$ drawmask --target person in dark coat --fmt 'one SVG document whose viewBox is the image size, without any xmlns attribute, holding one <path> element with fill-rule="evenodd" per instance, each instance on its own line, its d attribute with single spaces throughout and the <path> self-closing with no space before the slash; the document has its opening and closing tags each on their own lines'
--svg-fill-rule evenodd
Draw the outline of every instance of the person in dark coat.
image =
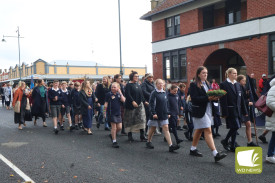
<svg viewBox="0 0 275 183">
<path fill-rule="evenodd" d="M 81 107 L 79 99 L 80 89 L 80 84 L 79 82 L 75 82 L 74 84 L 75 88 L 73 89 L 71 93 L 72 103 L 74 113 L 75 123 L 75 130 L 80 130 L 78 129 L 82 127 L 81 121 L 82 121 L 81 109 L 80 111 L 80 109 Z"/>
<path fill-rule="evenodd" d="M 143 95 L 145 99 L 145 101 L 149 103 L 150 96 L 152 92 L 153 92 L 155 88 L 154 83 L 154 78 L 152 74 L 150 73 L 148 73 L 145 78 L 144 82 L 141 84 L 142 92 L 143 90 Z M 146 124 L 148 123 L 150 115 L 149 105 L 145 105 L 146 120 Z M 146 127 L 146 133 L 148 129 L 148 128 L 147 124 Z"/>
<path fill-rule="evenodd" d="M 31 110 L 32 114 L 35 118 L 34 123 L 34 125 L 37 125 L 37 121 L 38 117 L 41 117 L 43 121 L 43 127 L 47 127 L 46 120 L 46 113 L 50 112 L 49 111 L 48 96 L 47 87 L 46 89 L 44 81 L 43 79 L 39 79 L 38 82 L 38 86 L 34 87 L 32 93 L 32 106 Z"/>
<path fill-rule="evenodd" d="M 250 100 L 249 92 L 246 88 L 246 77 L 243 75 L 239 75 L 237 78 L 237 82 L 240 83 L 243 97 L 244 99 L 245 105 L 247 110 L 249 110 L 249 109 L 253 104 Z M 245 124 L 246 128 L 246 136 L 248 140 L 247 146 L 258 146 L 252 140 L 251 127 L 251 123 L 249 113 L 248 116 L 243 116 L 242 114 L 242 119 L 241 121 Z"/>
<path fill-rule="evenodd" d="M 132 71 L 129 76 L 130 81 L 127 84 L 125 88 L 125 95 L 126 99 L 125 104 L 124 118 L 125 130 L 127 134 L 128 132 L 128 141 L 132 142 L 134 140 L 132 136 L 132 132 L 140 131 L 140 140 L 145 142 L 148 140 L 147 139 L 144 132 L 146 121 L 145 112 L 143 103 L 145 103 L 145 105 L 148 105 L 147 101 L 146 103 L 145 101 L 142 90 L 138 82 L 139 81 L 139 77 L 137 72 L 136 71 Z"/>
<path fill-rule="evenodd" d="M 211 89 L 210 84 L 207 80 L 208 72 L 207 68 L 203 66 L 199 66 L 196 73 L 196 78 L 194 82 L 190 83 L 190 93 L 192 104 L 192 115 L 193 123 L 195 131 L 194 133 L 192 145 L 190 151 L 190 155 L 200 157 L 204 156 L 198 151 L 197 146 L 202 133 L 204 133 L 205 141 L 211 150 L 214 157 L 215 162 L 219 161 L 227 156 L 225 153 L 217 151 L 214 142 L 211 130 L 211 124 L 213 124 L 213 107 L 212 102 L 218 100 L 218 98 L 214 96 L 208 96 L 207 93 L 208 90 Z"/>
<path fill-rule="evenodd" d="M 93 105 L 97 100 L 91 87 L 90 83 L 91 82 L 87 80 L 82 83 L 82 87 L 80 92 L 79 97 L 81 108 L 81 110 L 83 121 L 84 130 L 87 131 L 88 136 L 93 134 L 91 130 L 92 127 L 93 111 L 94 106 Z"/>
<path fill-rule="evenodd" d="M 108 76 L 104 76 L 102 80 L 102 84 L 99 84 L 97 85 L 95 93 L 99 103 L 100 103 L 100 110 L 98 115 L 98 119 L 97 128 L 101 127 L 100 126 L 100 122 L 102 124 L 104 123 L 103 121 L 104 115 L 103 113 L 105 101 L 105 97 L 108 92 L 110 92 L 110 87 L 111 83 Z M 105 118 L 105 129 L 106 131 L 110 131 L 109 125 L 106 119 Z"/>
<path fill-rule="evenodd" d="M 242 115 L 244 116 L 248 116 L 247 109 L 246 110 L 244 99 L 242 95 L 241 85 L 236 81 L 237 77 L 237 70 L 233 68 L 229 68 L 226 72 L 226 78 L 227 78 L 224 82 L 220 84 L 220 88 L 226 91 L 227 93 L 225 96 L 221 97 L 220 102 L 222 111 L 222 115 L 226 120 L 226 126 L 229 130 L 225 139 L 224 138 L 221 142 L 224 148 L 229 151 L 235 152 L 235 148 L 239 145 L 236 142 L 236 137 L 238 129 L 241 127 L 241 119 Z M 229 138 L 231 138 L 231 143 L 229 146 Z"/>
</svg>

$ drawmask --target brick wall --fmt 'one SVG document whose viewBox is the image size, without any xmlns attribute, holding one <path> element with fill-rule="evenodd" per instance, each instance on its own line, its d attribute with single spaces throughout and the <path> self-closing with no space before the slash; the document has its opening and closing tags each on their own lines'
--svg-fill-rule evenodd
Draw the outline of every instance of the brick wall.
<svg viewBox="0 0 275 183">
<path fill-rule="evenodd" d="M 181 35 L 188 34 L 188 33 L 197 32 L 199 29 L 199 14 L 201 14 L 200 18 L 201 26 L 202 29 L 202 13 L 203 12 L 199 13 L 199 9 L 195 9 L 184 13 L 180 15 L 180 25 L 181 23 L 180 31 Z"/>
<path fill-rule="evenodd" d="M 162 20 L 157 21 L 153 22 L 152 23 L 152 40 L 153 42 L 165 39 L 165 20 L 164 19 Z"/>
<path fill-rule="evenodd" d="M 241 19 L 242 21 L 246 21 L 247 19 L 247 2 L 242 2 L 241 5 Z"/>
<path fill-rule="evenodd" d="M 247 19 L 251 19 L 259 17 L 267 16 L 270 15 L 275 14 L 275 1 L 273 0 L 247 0 Z"/>
<path fill-rule="evenodd" d="M 163 54 L 161 53 L 156 53 L 158 54 L 154 54 L 153 53 L 152 58 L 153 74 L 155 79 L 159 78 L 163 79 Z"/>
</svg>

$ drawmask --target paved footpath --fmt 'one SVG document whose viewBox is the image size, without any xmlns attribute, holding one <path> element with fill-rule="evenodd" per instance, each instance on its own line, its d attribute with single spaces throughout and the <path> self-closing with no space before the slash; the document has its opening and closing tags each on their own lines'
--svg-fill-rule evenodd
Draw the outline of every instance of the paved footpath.
<svg viewBox="0 0 275 183">
<path fill-rule="evenodd" d="M 212 155 L 204 141 L 200 141 L 198 148 L 205 156 L 201 158 L 189 156 L 189 151 L 191 143 L 185 139 L 182 131 L 179 131 L 179 136 L 185 140 L 181 145 L 181 149 L 174 153 L 169 153 L 167 144 L 163 142 L 163 136 L 154 136 L 153 141 L 155 149 L 151 150 L 145 148 L 145 142 L 138 142 L 129 143 L 126 136 L 119 136 L 118 140 L 120 147 L 119 149 L 113 149 L 108 134 L 102 127 L 98 130 L 93 124 L 93 129 L 94 135 L 90 136 L 81 131 L 70 132 L 67 130 L 60 132 L 58 136 L 53 134 L 51 120 L 47 118 L 48 128 L 42 128 L 42 121 L 38 119 L 38 126 L 33 126 L 33 122 L 27 122 L 27 127 L 20 131 L 13 122 L 13 112 L 0 107 L 0 154 L 10 162 L 13 169 L 0 158 L 0 183 L 10 183 L 23 182 L 30 179 L 37 183 L 65 183 L 69 182 L 84 183 L 110 182 L 119 183 L 147 183 L 155 182 L 159 183 L 206 182 L 274 182 L 275 178 L 275 165 L 268 164 L 263 161 L 263 172 L 259 175 L 239 175 L 235 173 L 235 160 L 234 153 L 229 152 L 228 157 L 218 163 L 214 163 Z M 240 135 L 236 139 L 241 146 L 246 144 L 246 140 L 244 136 L 244 128 L 239 131 Z M 223 150 L 220 142 L 221 138 L 216 138 L 215 143 L 218 150 Z M 268 145 L 260 143 L 260 145 L 263 149 L 263 160 L 266 154 Z M 227 131 L 223 125 L 219 133 L 224 137 Z M 21 172 L 20 176 L 14 169 L 15 165 Z M 138 134 L 135 134 L 135 139 L 138 139 Z M 259 129 L 258 132 L 262 133 L 263 129 Z M 266 137 L 270 139 L 270 134 Z"/>
</svg>

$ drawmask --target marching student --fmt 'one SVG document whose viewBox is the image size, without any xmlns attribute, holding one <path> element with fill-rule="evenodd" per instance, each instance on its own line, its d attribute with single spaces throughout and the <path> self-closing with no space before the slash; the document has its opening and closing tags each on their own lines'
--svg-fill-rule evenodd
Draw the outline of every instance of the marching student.
<svg viewBox="0 0 275 183">
<path fill-rule="evenodd" d="M 193 123 L 195 131 L 194 133 L 193 140 L 190 152 L 190 155 L 200 157 L 204 156 L 198 151 L 197 147 L 199 140 L 201 136 L 202 132 L 204 132 L 205 141 L 211 150 L 214 157 L 215 162 L 219 161 L 227 156 L 227 154 L 217 151 L 214 142 L 211 130 L 211 124 L 213 124 L 212 101 L 216 101 L 219 99 L 213 96 L 208 97 L 206 92 L 210 89 L 210 85 L 207 80 L 208 72 L 206 67 L 201 66 L 197 69 L 195 82 L 190 83 L 190 94 L 192 102 L 192 111 Z"/>
<path fill-rule="evenodd" d="M 125 103 L 125 98 L 121 92 L 119 83 L 115 82 L 111 84 L 111 91 L 106 94 L 104 107 L 108 110 L 106 111 L 107 115 L 107 119 L 110 124 L 111 122 L 111 132 L 110 137 L 112 141 L 113 144 L 112 147 L 117 148 L 119 148 L 119 146 L 116 139 L 116 135 L 122 128 L 122 121 L 121 112 L 120 105 L 121 107 L 121 102 Z"/>
<path fill-rule="evenodd" d="M 178 95 L 181 101 L 182 105 L 180 111 L 178 120 L 177 125 L 177 130 L 183 131 L 181 130 L 186 129 L 187 129 L 187 125 L 185 117 L 185 113 L 184 111 L 186 103 L 185 94 L 186 85 L 183 83 L 181 83 L 179 84 Z M 184 119 L 184 124 L 182 128 L 181 129 L 180 122 L 180 117 L 183 117 Z"/>
<path fill-rule="evenodd" d="M 55 134 L 58 134 L 57 123 L 57 119 L 59 116 L 61 108 L 61 103 L 62 97 L 61 92 L 62 92 L 60 88 L 59 90 L 59 82 L 58 80 L 54 80 L 53 82 L 53 86 L 48 92 L 48 97 L 50 100 L 50 106 L 52 118 L 53 119 L 54 131 Z"/>
<path fill-rule="evenodd" d="M 171 129 L 171 132 L 174 134 L 177 144 L 179 144 L 184 141 L 178 137 L 177 132 L 177 128 L 178 116 L 182 107 L 182 102 L 180 98 L 179 99 L 178 90 L 178 86 L 173 84 L 171 87 L 167 96 L 168 98 L 168 105 L 170 118 L 169 119 L 169 129 Z"/>
<path fill-rule="evenodd" d="M 252 101 L 251 103 L 248 91 L 249 92 L 246 88 L 246 77 L 244 75 L 241 75 L 237 76 L 237 82 L 240 83 L 241 87 L 241 89 L 245 104 L 247 110 L 249 110 L 249 107 L 253 105 Z M 249 115 L 247 116 L 243 116 L 242 114 L 241 119 L 241 121 L 245 124 L 246 128 L 246 133 L 247 139 L 248 141 L 247 146 L 259 146 L 252 141 L 251 128 L 251 124 Z"/>
<path fill-rule="evenodd" d="M 89 80 L 85 80 L 82 84 L 81 90 L 79 96 L 80 103 L 81 107 L 81 110 L 83 121 L 84 130 L 88 132 L 86 133 L 89 135 L 93 135 L 92 130 L 91 132 L 92 125 L 94 102 L 97 102 L 97 100 L 95 97 L 95 95 L 91 87 L 90 81 Z"/>
<path fill-rule="evenodd" d="M 244 116 L 248 116 L 247 111 L 245 105 L 244 99 L 242 95 L 241 85 L 236 81 L 237 77 L 237 70 L 234 68 L 228 68 L 225 75 L 226 76 L 226 80 L 220 84 L 220 88 L 226 91 L 227 93 L 225 96 L 221 97 L 220 102 L 222 111 L 222 115 L 226 120 L 226 126 L 229 130 L 225 139 L 224 138 L 221 142 L 224 148 L 229 151 L 235 152 L 235 148 L 239 145 L 236 142 L 237 129 L 238 130 L 241 126 L 241 119 L 242 115 Z M 229 138 L 231 138 L 231 144 L 229 144 Z"/>
<path fill-rule="evenodd" d="M 81 125 L 82 117 L 80 109 L 81 107 L 79 99 L 80 89 L 80 84 L 79 82 L 75 82 L 74 85 L 75 88 L 72 91 L 71 95 L 73 107 L 74 114 L 75 120 L 75 130 L 79 130 L 79 128 L 82 128 L 82 123 Z"/>
<path fill-rule="evenodd" d="M 164 85 L 164 81 L 161 79 L 157 79 L 155 83 L 156 83 L 156 88 L 151 94 L 149 102 L 150 109 L 151 113 L 150 120 L 148 121 L 149 131 L 148 136 L 148 140 L 145 146 L 149 149 L 153 149 L 154 147 L 152 143 L 152 137 L 157 127 L 162 126 L 162 132 L 163 132 L 167 142 L 169 146 L 169 152 L 173 152 L 173 151 L 178 149 L 181 147 L 178 145 L 173 145 L 172 142 L 169 130 L 168 123 L 169 125 L 168 118 L 171 116 L 167 114 L 169 113 L 168 105 L 168 101 L 166 93 L 163 89 Z M 175 122 L 176 124 L 176 119 Z"/>
<path fill-rule="evenodd" d="M 185 137 L 190 141 L 193 141 L 193 130 L 194 128 L 192 116 L 192 104 L 190 95 L 188 95 L 186 99 L 186 103 L 184 111 L 185 111 L 185 117 L 187 125 L 187 127 L 188 127 L 186 132 L 184 132 Z"/>
<path fill-rule="evenodd" d="M 63 130 L 64 130 L 63 120 L 64 121 L 64 116 L 66 113 L 66 117 L 67 116 L 70 128 L 70 132 L 71 131 L 75 128 L 72 126 L 71 113 L 70 115 L 71 107 L 71 93 L 67 88 L 67 83 L 66 81 L 62 81 L 61 86 L 61 94 L 62 98 L 61 103 L 61 117 L 60 122 L 61 124 L 60 129 Z"/>
</svg>

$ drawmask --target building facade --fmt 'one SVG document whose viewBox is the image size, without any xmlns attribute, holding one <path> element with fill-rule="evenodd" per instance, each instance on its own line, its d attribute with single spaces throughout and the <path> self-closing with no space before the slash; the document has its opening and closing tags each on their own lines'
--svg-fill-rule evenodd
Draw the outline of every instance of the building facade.
<svg viewBox="0 0 275 183">
<path fill-rule="evenodd" d="M 152 22 L 152 52 L 153 72 L 155 77 L 173 81 L 178 81 L 189 82 L 196 74 L 197 67 L 202 65 L 207 67 L 209 72 L 208 80 L 214 78 L 219 82 L 225 79 L 224 73 L 227 68 L 232 67 L 236 68 L 240 74 L 249 74 L 254 73 L 256 78 L 259 79 L 263 73 L 270 75 L 275 75 L 275 0 L 157 0 L 152 0 L 152 10 L 141 17 L 144 20 L 148 20 Z"/>
<path fill-rule="evenodd" d="M 37 60 L 30 65 L 26 65 L 24 62 L 21 66 L 21 78 L 23 81 L 27 80 L 31 80 L 31 76 L 35 79 L 43 79 L 46 81 L 51 81 L 56 79 L 59 80 L 66 80 L 84 78 L 89 78 L 97 80 L 101 80 L 103 76 L 108 75 L 112 76 L 120 73 L 120 67 L 110 66 L 102 66 L 95 63 L 84 62 L 76 61 L 58 61 L 51 63 L 49 63 L 41 59 Z M 0 82 L 7 82 L 11 81 L 15 82 L 20 79 L 20 74 L 18 64 L 14 68 L 10 67 L 8 71 L 0 73 Z M 132 70 L 134 70 L 138 72 L 140 76 L 144 76 L 147 71 L 147 66 L 143 67 L 122 67 L 124 75 L 123 78 L 127 79 Z"/>
</svg>

